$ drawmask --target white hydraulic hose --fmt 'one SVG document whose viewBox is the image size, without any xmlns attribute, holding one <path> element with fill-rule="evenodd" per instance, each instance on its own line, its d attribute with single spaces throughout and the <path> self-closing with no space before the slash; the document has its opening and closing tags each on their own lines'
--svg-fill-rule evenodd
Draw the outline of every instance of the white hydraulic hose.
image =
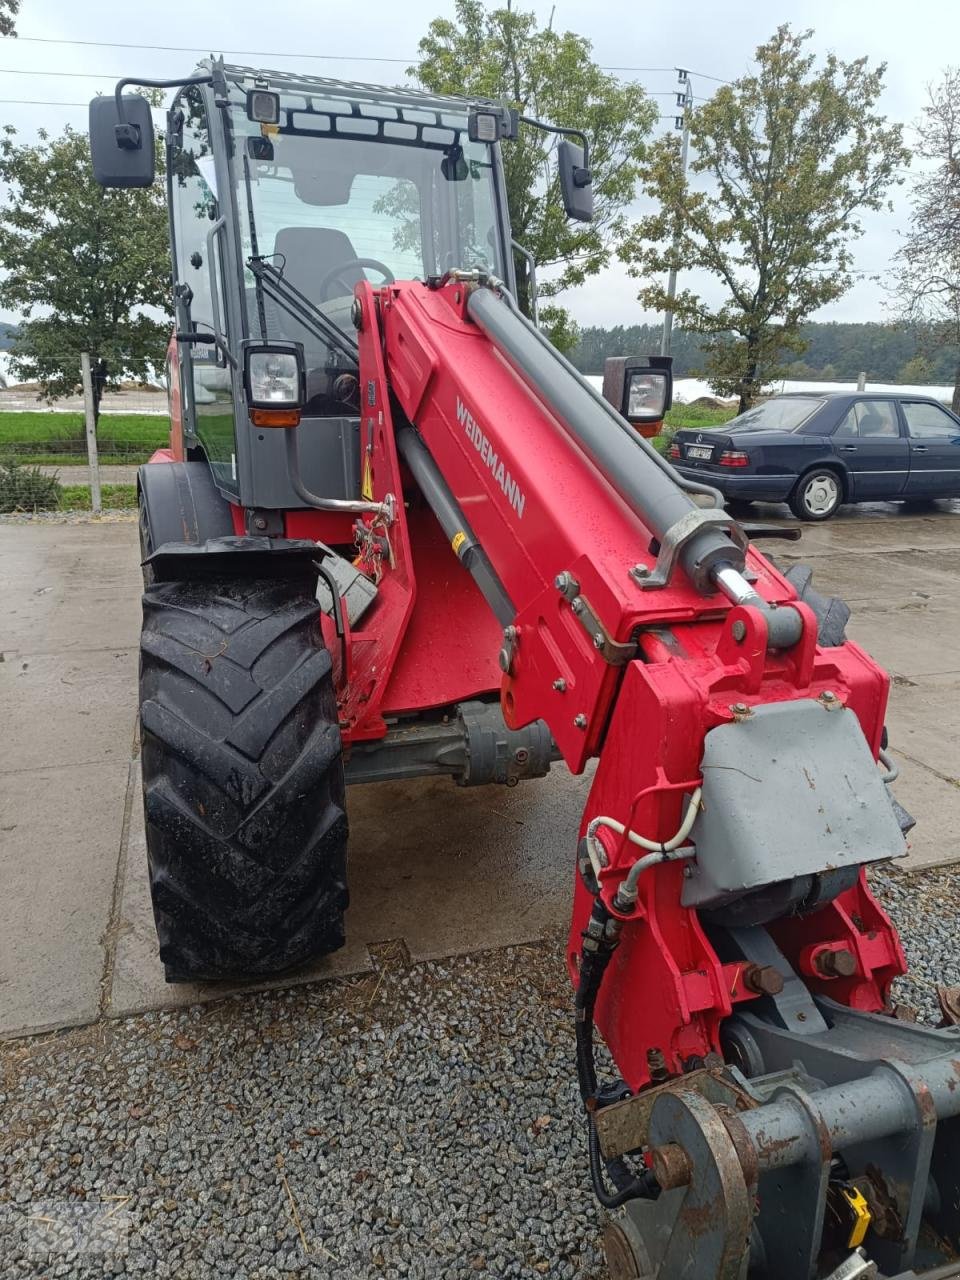
<svg viewBox="0 0 960 1280">
<path fill-rule="evenodd" d="M 695 852 L 692 846 L 681 848 L 689 835 L 701 806 L 702 788 L 698 787 L 691 795 L 682 823 L 675 835 L 665 842 L 654 841 L 640 835 L 610 816 L 600 815 L 592 819 L 586 831 L 587 849 L 594 872 L 598 877 L 601 870 L 608 862 L 596 838 L 596 832 L 603 826 L 628 839 L 633 844 L 650 852 L 639 859 L 632 866 L 617 895 L 621 901 L 631 906 L 637 896 L 637 882 L 646 869 L 661 862 L 690 858 Z"/>
</svg>

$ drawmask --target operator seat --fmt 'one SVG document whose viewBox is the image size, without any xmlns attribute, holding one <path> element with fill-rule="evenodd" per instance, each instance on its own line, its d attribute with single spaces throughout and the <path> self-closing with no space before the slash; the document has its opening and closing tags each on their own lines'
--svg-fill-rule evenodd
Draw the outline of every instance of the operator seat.
<svg viewBox="0 0 960 1280">
<path fill-rule="evenodd" d="M 342 267 L 342 274 L 331 287 L 331 296 L 351 296 L 356 283 L 365 278 L 362 268 L 357 265 L 357 254 L 348 236 L 340 230 L 321 227 L 289 227 L 278 230 L 271 260 L 289 282 L 316 305 L 322 305 L 321 286 L 332 270 Z M 329 361 L 329 354 L 321 339 L 286 310 L 268 300 L 268 324 L 286 338 L 303 344 L 306 362 L 308 403 L 327 391 L 329 380 L 324 370 Z M 338 316 L 330 315 L 332 320 L 343 325 L 343 320 Z M 348 306 L 344 316 L 350 315 Z"/>
<path fill-rule="evenodd" d="M 342 293 L 351 294 L 355 285 L 366 277 L 358 264 L 358 256 L 348 236 L 340 230 L 320 227 L 289 227 L 280 229 L 276 235 L 273 261 L 288 280 L 315 304 L 324 302 L 319 292 L 324 280 L 334 268 L 343 268 L 342 276 L 336 282 Z M 335 289 L 331 296 L 338 296 Z"/>
</svg>

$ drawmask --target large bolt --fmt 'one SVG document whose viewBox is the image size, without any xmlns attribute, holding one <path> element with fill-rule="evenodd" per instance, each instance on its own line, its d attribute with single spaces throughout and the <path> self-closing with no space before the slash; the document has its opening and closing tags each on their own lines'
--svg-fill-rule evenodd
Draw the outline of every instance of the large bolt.
<svg viewBox="0 0 960 1280">
<path fill-rule="evenodd" d="M 606 642 L 602 632 L 599 631 L 593 634 L 593 641 L 594 647 L 598 650 L 602 650 Z"/>
<path fill-rule="evenodd" d="M 730 705 L 729 710 L 736 716 L 745 716 L 750 714 L 750 709 L 746 703 L 738 702 Z"/>
<path fill-rule="evenodd" d="M 263 516 L 256 516 L 253 521 L 253 525 L 257 529 L 262 531 L 267 529 L 267 519 Z"/>
<path fill-rule="evenodd" d="M 675 1143 L 670 1143 L 654 1148 L 651 1153 L 651 1168 L 662 1190 L 670 1190 L 689 1185 L 692 1178 L 692 1169 L 689 1158 L 683 1148 Z"/>
<path fill-rule="evenodd" d="M 836 950 L 826 948 L 816 953 L 813 961 L 814 967 L 822 976 L 830 978 L 849 977 L 857 972 L 857 962 L 853 953 L 845 948 Z"/>
<path fill-rule="evenodd" d="M 584 603 L 581 597 L 577 596 L 571 602 L 571 610 L 578 615 L 582 613 L 584 609 Z"/>
<path fill-rule="evenodd" d="M 573 720 L 574 726 L 582 730 L 587 728 L 588 721 L 586 715 L 581 712 L 576 715 Z"/>
<path fill-rule="evenodd" d="M 555 588 L 568 599 L 571 599 L 577 595 L 579 591 L 579 585 L 575 578 L 567 571 L 563 571 L 556 575 L 554 582 Z"/>
<path fill-rule="evenodd" d="M 739 644 L 746 638 L 747 632 L 746 624 L 742 619 L 738 619 L 732 624 L 731 631 L 732 636 L 735 642 Z"/>
<path fill-rule="evenodd" d="M 647 566 L 638 563 L 630 570 L 630 574 L 635 578 L 642 579 L 649 577 L 651 570 Z"/>
<path fill-rule="evenodd" d="M 566 681 L 562 677 L 558 677 L 553 682 L 552 686 L 555 691 L 562 693 L 566 691 L 567 685 Z"/>
<path fill-rule="evenodd" d="M 742 978 L 745 988 L 758 994 L 769 995 L 776 995 L 782 992 L 784 985 L 784 980 L 780 971 L 773 966 L 767 965 L 749 964 L 743 969 Z"/>
</svg>

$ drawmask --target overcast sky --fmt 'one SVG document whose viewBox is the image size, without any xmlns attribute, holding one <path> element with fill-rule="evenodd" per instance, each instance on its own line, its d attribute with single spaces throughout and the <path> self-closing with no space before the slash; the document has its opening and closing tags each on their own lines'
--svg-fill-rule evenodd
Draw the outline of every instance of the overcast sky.
<svg viewBox="0 0 960 1280">
<path fill-rule="evenodd" d="M 226 53 L 261 65 L 385 83 L 401 83 L 429 20 L 454 6 L 433 0 L 366 0 L 362 3 L 304 5 L 301 0 L 271 0 L 268 5 L 247 0 L 185 6 L 156 1 L 119 5 L 113 0 L 22 0 L 17 39 L 0 40 L 0 121 L 13 124 L 26 139 L 41 125 L 55 132 L 67 122 L 85 128 L 84 106 L 17 105 L 12 99 L 81 104 L 124 74 L 170 77 L 188 74 L 198 54 L 168 48 L 202 45 L 202 52 Z M 708 95 L 715 79 L 734 79 L 750 67 L 753 51 L 782 21 L 815 29 L 814 50 L 848 59 L 863 55 L 888 64 L 882 108 L 892 118 L 912 124 L 921 112 L 928 86 L 948 64 L 960 64 L 960 3 L 956 0 L 726 0 L 692 0 L 645 6 L 634 0 L 557 0 L 554 24 L 588 37 L 601 66 L 636 69 L 617 73 L 644 84 L 672 118 L 677 65 L 692 69 L 696 95 Z M 826 320 L 882 320 L 883 289 L 869 277 L 885 273 L 908 215 L 907 186 L 893 190 L 894 213 L 865 215 L 866 233 L 856 248 L 856 267 L 865 275 L 852 291 L 817 317 Z M 646 319 L 635 300 L 636 286 L 617 265 L 563 298 L 581 324 L 627 324 Z M 110 41 L 169 47 L 165 50 L 107 47 Z M 536 0 L 531 4 L 545 22 L 553 5 Z"/>
</svg>

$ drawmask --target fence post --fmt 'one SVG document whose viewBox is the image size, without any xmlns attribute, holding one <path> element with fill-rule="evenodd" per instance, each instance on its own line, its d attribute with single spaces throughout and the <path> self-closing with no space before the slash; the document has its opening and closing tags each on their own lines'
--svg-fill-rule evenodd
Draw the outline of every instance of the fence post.
<svg viewBox="0 0 960 1280">
<path fill-rule="evenodd" d="M 99 516 L 102 512 L 101 491 L 93 392 L 90 358 L 89 353 L 82 352 L 81 360 L 87 450 L 89 469 L 92 514 Z"/>
<path fill-rule="evenodd" d="M 860 372 L 858 377 L 857 388 L 858 392 L 864 392 L 866 387 L 866 372 Z"/>
</svg>

